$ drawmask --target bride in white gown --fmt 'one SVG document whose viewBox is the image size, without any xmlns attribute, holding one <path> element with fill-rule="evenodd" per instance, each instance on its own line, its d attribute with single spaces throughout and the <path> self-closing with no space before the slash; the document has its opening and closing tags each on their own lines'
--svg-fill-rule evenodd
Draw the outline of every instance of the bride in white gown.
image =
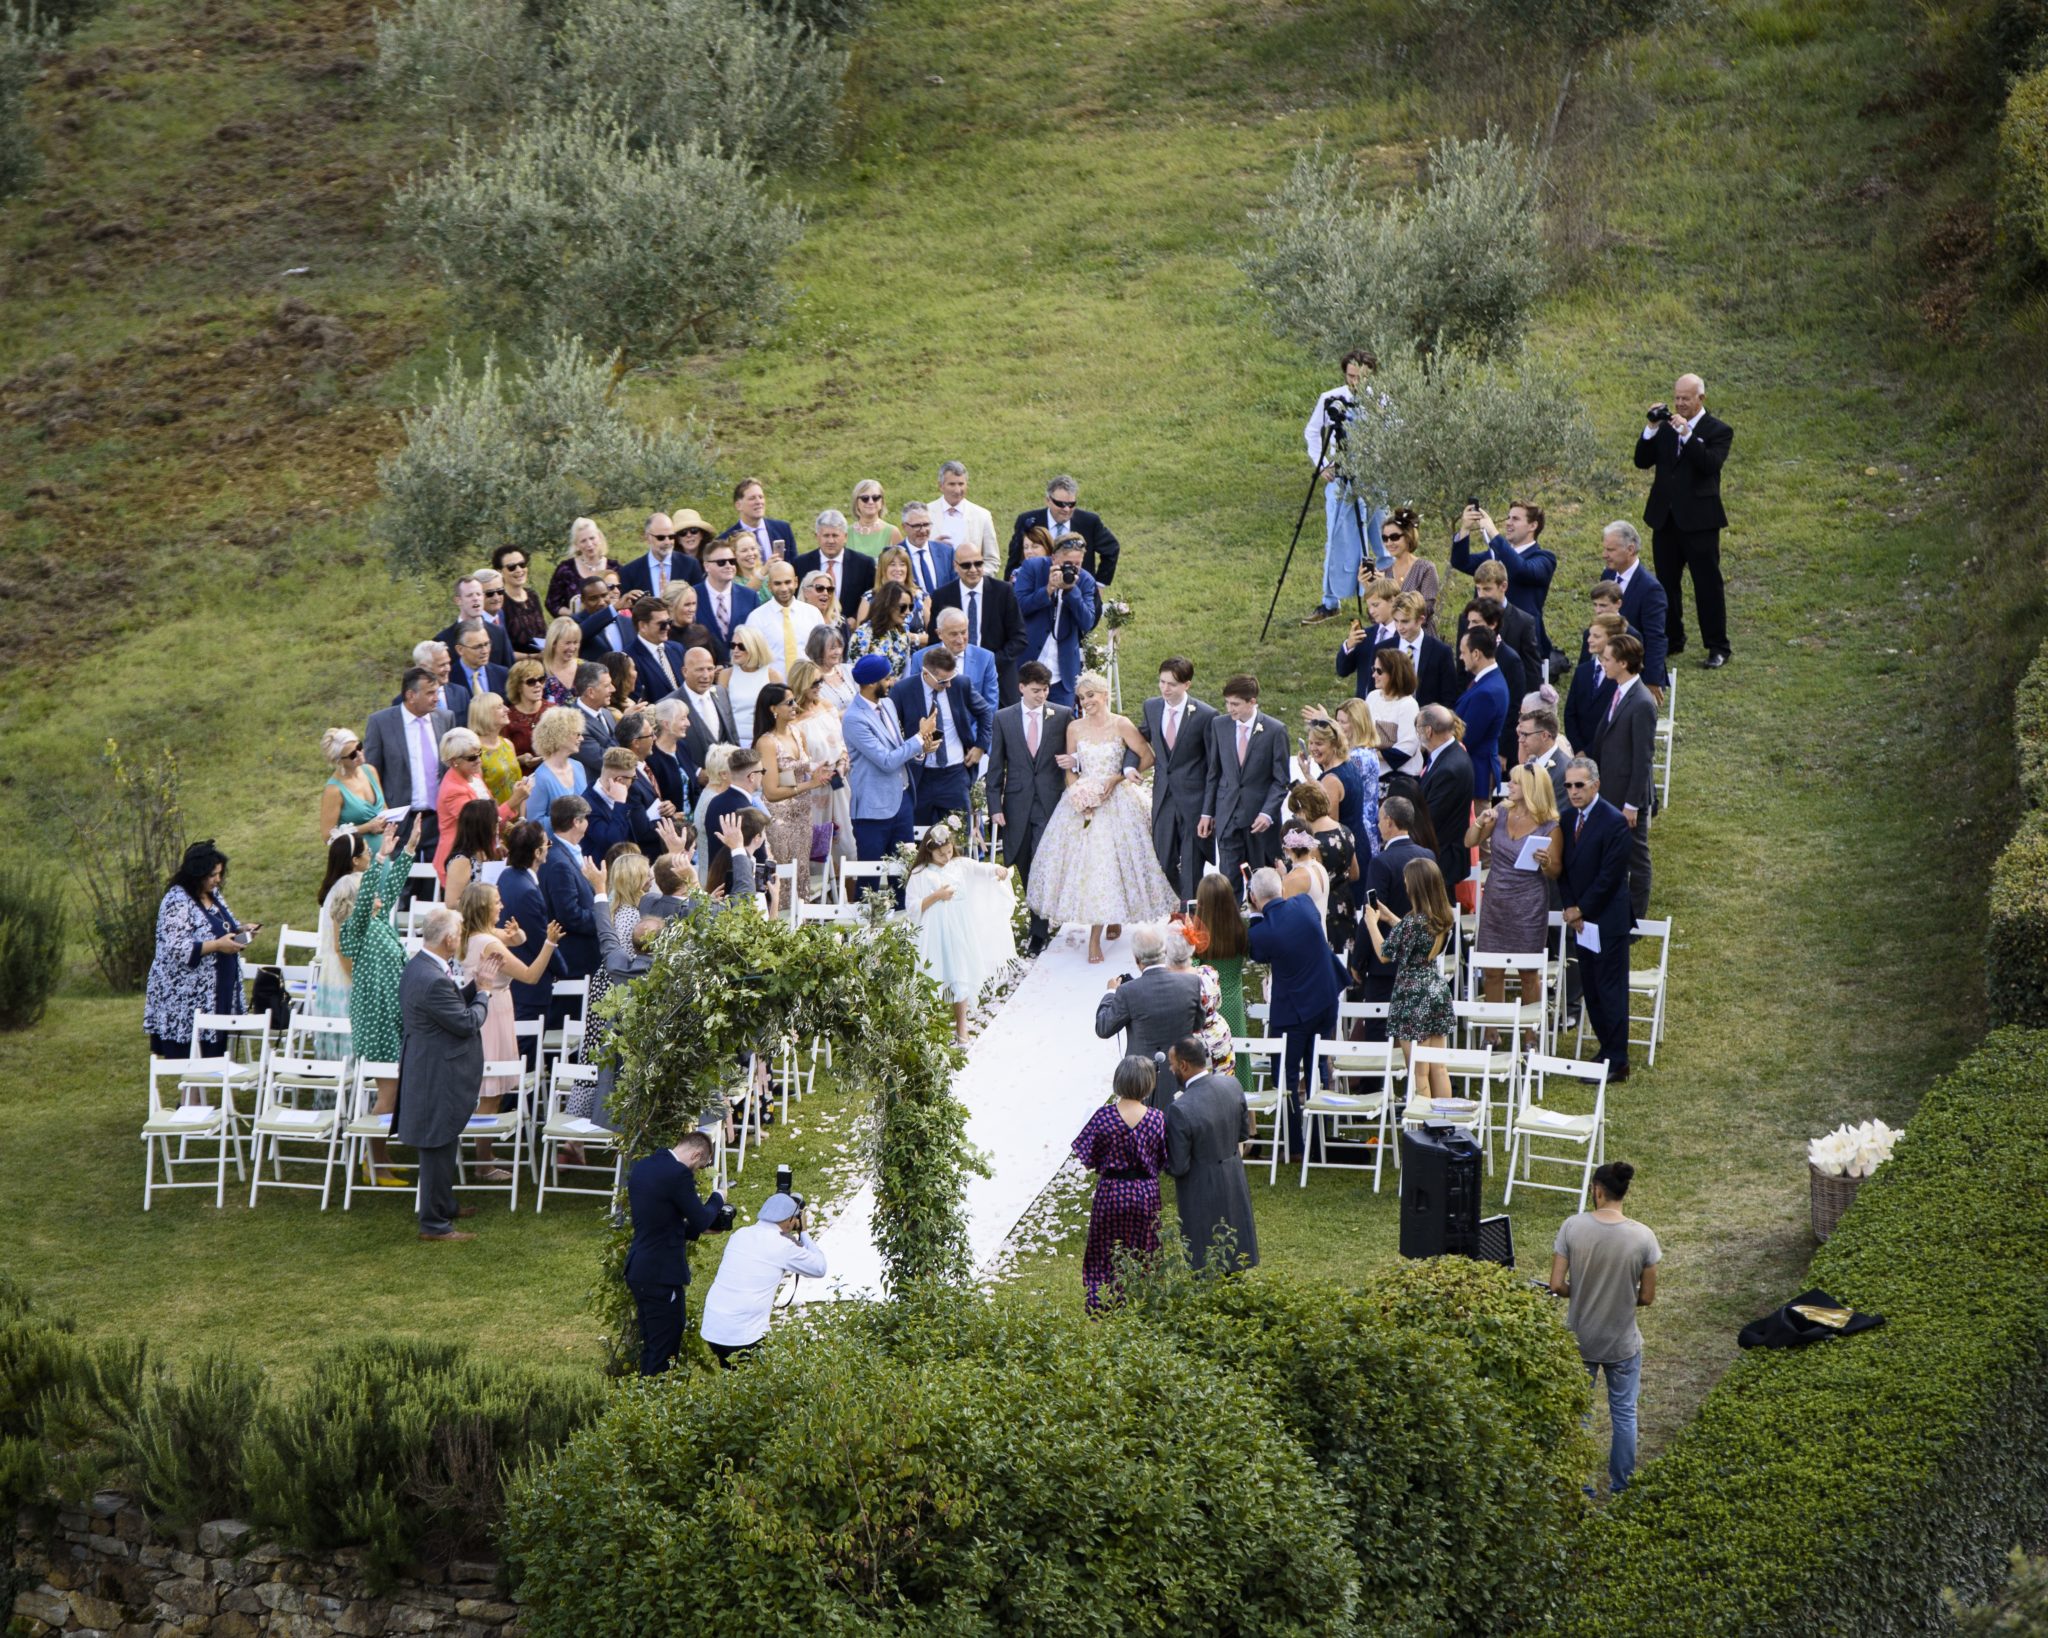
<svg viewBox="0 0 2048 1638">
<path fill-rule="evenodd" d="M 1065 752 L 1057 760 L 1067 771 L 1067 789 L 1045 830 L 1033 860 L 1027 892 L 1028 907 L 1051 924 L 1090 926 L 1089 961 L 1101 962 L 1104 925 L 1114 939 L 1123 923 L 1162 919 L 1178 908 L 1173 889 L 1158 862 L 1153 843 L 1149 809 L 1135 776 L 1126 778 L 1122 764 L 1127 749 L 1137 755 L 1139 775 L 1154 763 L 1150 746 L 1129 719 L 1111 713 L 1106 680 L 1093 672 L 1082 675 L 1076 686 L 1077 717 L 1068 727 Z"/>
</svg>

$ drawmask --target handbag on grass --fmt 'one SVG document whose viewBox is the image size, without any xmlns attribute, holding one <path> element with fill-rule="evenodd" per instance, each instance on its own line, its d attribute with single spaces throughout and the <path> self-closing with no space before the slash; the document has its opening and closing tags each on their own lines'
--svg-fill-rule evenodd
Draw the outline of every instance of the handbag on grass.
<svg viewBox="0 0 2048 1638">
<path fill-rule="evenodd" d="M 1848 1309 L 1817 1288 L 1801 1294 L 1777 1310 L 1744 1326 L 1738 1336 L 1740 1347 L 1789 1348 L 1869 1330 L 1885 1324 L 1882 1316 Z"/>
</svg>

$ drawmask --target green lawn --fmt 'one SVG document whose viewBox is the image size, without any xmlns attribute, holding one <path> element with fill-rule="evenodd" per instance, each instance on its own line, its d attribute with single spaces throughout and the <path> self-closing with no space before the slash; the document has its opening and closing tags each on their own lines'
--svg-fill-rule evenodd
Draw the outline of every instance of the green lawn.
<svg viewBox="0 0 2048 1638">
<path fill-rule="evenodd" d="M 1674 804 L 1656 833 L 1656 913 L 1677 919 L 1670 1035 L 1655 1067 L 1615 1094 L 1610 1152 L 1639 1166 L 1636 1208 L 1664 1237 L 1663 1301 L 1650 1317 L 1646 1439 L 1659 1445 L 1732 1356 L 1736 1326 L 1794 1291 L 1808 1251 L 1802 1140 L 1848 1117 L 1898 1119 L 1981 1030 L 1979 884 L 2011 773 L 1998 711 L 2038 602 L 1966 509 L 1985 430 L 1971 404 L 1985 367 L 1964 344 L 1923 333 L 1898 284 L 1911 215 L 1859 185 L 1900 168 L 1922 117 L 1876 100 L 1903 76 L 1915 20 L 1879 0 L 1743 7 L 1620 58 L 1622 122 L 1592 188 L 1574 189 L 1578 279 L 1545 302 L 1536 340 L 1578 380 L 1620 470 L 1644 405 L 1693 367 L 1738 435 L 1726 482 L 1736 663 L 1716 676 L 1682 668 Z M 1320 567 L 1314 538 L 1296 562 L 1270 644 L 1255 643 L 1300 496 L 1299 422 L 1331 372 L 1270 337 L 1234 269 L 1253 209 L 1319 131 L 1401 181 L 1427 139 L 1481 117 L 1394 68 L 1354 7 L 1160 0 L 959 6 L 893 0 L 856 58 L 847 158 L 803 190 L 810 218 L 790 321 L 767 345 L 639 385 L 637 403 L 711 418 L 733 469 L 764 476 L 775 513 L 801 521 L 876 475 L 896 502 L 932 494 L 940 460 L 966 459 L 977 496 L 1005 521 L 1065 469 L 1123 537 L 1131 687 L 1168 652 L 1197 657 L 1199 693 L 1250 667 L 1278 710 L 1334 695 L 1330 634 L 1295 629 Z M 357 513 L 407 384 L 439 365 L 438 302 L 370 231 L 376 175 L 410 164 L 405 135 L 328 83 L 235 42 L 235 19 L 266 29 L 294 8 L 226 0 L 191 29 L 212 58 L 142 48 L 185 27 L 157 3 L 97 26 L 140 100 L 91 104 L 51 198 L 103 220 L 136 214 L 147 253 L 68 277 L 40 196 L 0 217 L 20 319 L 0 335 L 0 373 L 75 352 L 90 418 L 47 434 L 55 389 L 9 384 L 37 413 L 0 424 L 0 565 L 12 586 L 45 585 L 64 617 L 20 623 L 0 698 L 0 788 L 38 817 L 16 844 L 57 866 L 65 834 L 38 803 L 81 775 L 107 734 L 184 750 L 192 833 L 224 839 L 237 909 L 271 923 L 311 924 L 319 731 L 388 699 L 405 646 L 445 618 L 428 588 L 389 581 Z M 593 1357 L 584 1300 L 597 1250 L 588 1213 L 485 1219 L 477 1246 L 426 1251 L 392 1207 L 315 1221 L 307 1199 L 218 1214 L 189 1194 L 140 1215 L 138 1003 L 99 992 L 80 968 L 40 1031 L 1 1043 L 0 1260 L 92 1332 L 149 1333 L 176 1354 L 225 1341 L 288 1367 L 331 1336 L 378 1328 L 465 1334 L 506 1355 Z M 1394 1196 L 1329 1174 L 1254 1192 L 1267 1262 L 1351 1281 L 1394 1257 Z M 278 138 L 278 175 L 244 183 L 287 215 L 220 204 L 216 154 L 256 155 L 194 135 L 238 50 Z M 262 338 L 281 290 L 343 317 L 358 341 L 337 361 L 263 352 L 264 369 L 212 384 L 201 357 Z M 1550 625 L 1571 628 L 1604 520 L 1640 511 L 1634 483 L 1608 496 L 1544 494 L 1561 567 Z M 1078 1302 L 1077 1240 L 1025 1257 L 1018 1279 Z M 1540 1268 L 1565 1200 L 1545 1195 L 1514 1213 L 1525 1263 Z M 123 419 L 117 386 L 185 411 L 175 423 Z M 321 151 L 301 102 L 344 131 L 346 154 Z M 301 184 L 334 205 L 292 220 L 285 202 Z M 797 1159 L 812 1170 L 830 1142 L 814 1120 Z M 1971 645 L 1938 646 L 1964 602 Z M 323 50 L 358 47 L 354 13 Z"/>
</svg>

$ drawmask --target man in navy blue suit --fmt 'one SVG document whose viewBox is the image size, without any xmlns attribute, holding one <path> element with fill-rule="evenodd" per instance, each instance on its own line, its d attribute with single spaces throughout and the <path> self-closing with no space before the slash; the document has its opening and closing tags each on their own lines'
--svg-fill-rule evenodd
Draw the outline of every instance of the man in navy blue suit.
<svg viewBox="0 0 2048 1638">
<path fill-rule="evenodd" d="M 1394 620 L 1398 636 L 1394 644 L 1408 657 L 1417 677 L 1415 698 L 1419 707 L 1454 704 L 1464 689 L 1461 669 L 1450 646 L 1424 628 L 1426 602 L 1419 593 L 1409 591 L 1398 594 L 1393 602 Z M 1368 677 L 1360 678 L 1361 697 L 1371 691 Z"/>
<path fill-rule="evenodd" d="M 977 721 L 984 746 L 993 746 L 994 717 L 999 693 L 999 681 L 995 656 L 985 649 L 968 643 L 965 616 L 957 607 L 935 612 L 934 623 L 938 644 L 954 657 L 957 677 L 964 679 L 980 702 L 980 712 Z M 907 673 L 916 671 L 921 659 L 922 649 L 911 660 Z"/>
<path fill-rule="evenodd" d="M 1097 583 L 1082 565 L 1083 543 L 1071 535 L 1058 543 L 1050 557 L 1026 560 L 1018 569 L 1012 583 L 1025 624 L 1024 657 L 1045 663 L 1054 676 L 1050 699 L 1071 709 L 1075 705 L 1074 686 L 1082 671 L 1081 638 L 1097 624 L 1100 608 Z"/>
<path fill-rule="evenodd" d="M 504 696 L 508 669 L 505 665 L 491 663 L 492 646 L 490 634 L 494 629 L 481 618 L 459 620 L 454 630 L 452 683 L 466 690 L 471 700 L 486 692 Z"/>
<path fill-rule="evenodd" d="M 903 549 L 910 557 L 912 582 L 916 589 L 930 597 L 958 578 L 953 564 L 957 549 L 949 542 L 933 540 L 928 510 L 923 503 L 912 502 L 902 511 Z"/>
<path fill-rule="evenodd" d="M 651 595 L 636 603 L 633 610 L 634 641 L 626 651 L 634 666 L 633 699 L 645 703 L 668 697 L 682 685 L 684 649 L 669 637 L 674 622 L 666 604 Z"/>
<path fill-rule="evenodd" d="M 913 825 L 926 826 L 969 809 L 969 787 L 989 743 L 981 726 L 986 709 L 964 677 L 957 675 L 957 662 L 945 648 L 934 645 L 918 652 L 919 668 L 894 686 L 889 695 L 899 723 L 912 723 L 936 716 L 938 731 L 931 749 L 910 765 L 913 783 Z"/>
<path fill-rule="evenodd" d="M 1405 796 L 1389 796 L 1382 801 L 1377 822 L 1381 845 L 1364 873 L 1368 896 L 1404 917 L 1411 907 L 1405 880 L 1406 865 L 1419 858 L 1434 862 L 1434 855 L 1409 834 L 1416 821 L 1415 804 Z M 1364 1000 L 1385 1002 L 1391 998 L 1395 970 L 1375 953 L 1370 939 L 1361 926 L 1350 954 L 1351 973 L 1361 986 Z M 1386 1039 L 1383 1019 L 1369 1026 L 1369 1039 Z"/>
<path fill-rule="evenodd" d="M 1600 797 L 1600 771 L 1591 756 L 1574 756 L 1566 768 L 1566 791 L 1573 810 L 1563 818 L 1564 856 L 1560 893 L 1570 946 L 1582 970 L 1585 1010 L 1598 1038 L 1610 1085 L 1627 1079 L 1629 1074 L 1628 1039 L 1630 940 L 1634 920 L 1629 897 L 1630 828 L 1618 809 Z"/>
<path fill-rule="evenodd" d="M 1460 636 L 1460 657 L 1472 680 L 1454 708 L 1465 727 L 1463 743 L 1472 766 L 1475 793 L 1482 798 L 1490 798 L 1500 779 L 1499 742 L 1510 708 L 1509 689 L 1496 657 L 1495 634 L 1484 624 L 1469 626 Z"/>
<path fill-rule="evenodd" d="M 1285 1079 L 1294 1107 L 1290 1130 L 1298 1133 L 1314 1040 L 1335 1038 L 1340 991 L 1338 967 L 1312 897 L 1283 898 L 1280 874 L 1270 866 L 1253 872 L 1248 890 L 1253 912 L 1247 923 L 1251 958 L 1268 966 L 1269 1033 L 1281 1032 L 1285 1039 Z"/>
<path fill-rule="evenodd" d="M 1476 576 L 1481 565 L 1489 560 L 1499 563 L 1506 576 L 1506 602 L 1533 619 L 1540 655 L 1548 655 L 1552 647 L 1544 622 L 1545 603 L 1557 566 L 1557 557 L 1539 543 L 1545 517 L 1542 506 L 1517 500 L 1508 506 L 1505 525 L 1497 531 L 1492 518 L 1481 507 L 1468 506 L 1461 519 L 1460 531 L 1452 540 L 1451 565 L 1455 570 Z M 1483 551 L 1471 551 L 1471 537 L 1475 529 L 1486 544 Z"/>
<path fill-rule="evenodd" d="M 1622 589 L 1621 615 L 1640 637 L 1644 647 L 1643 679 L 1656 691 L 1659 699 L 1668 683 L 1667 658 L 1668 597 L 1663 586 L 1640 562 L 1641 540 L 1635 526 L 1623 519 L 1607 524 L 1602 535 L 1603 579 L 1618 581 Z"/>
<path fill-rule="evenodd" d="M 758 596 L 747 587 L 735 584 L 737 565 L 736 549 L 730 540 L 720 540 L 705 550 L 704 564 L 706 579 L 698 594 L 698 619 L 713 639 L 713 658 L 716 665 L 725 666 L 731 663 L 730 644 L 733 631 L 744 623 L 758 605 Z"/>
<path fill-rule="evenodd" d="M 699 561 L 678 547 L 680 537 L 677 524 L 667 513 L 657 512 L 649 516 L 643 528 L 644 554 L 626 563 L 621 572 L 621 589 L 627 591 L 637 590 L 652 598 L 663 598 L 673 583 L 699 584 L 704 577 Z"/>
<path fill-rule="evenodd" d="M 837 604 L 837 618 L 853 622 L 862 603 L 875 586 L 875 560 L 847 548 L 848 523 L 842 513 L 833 508 L 819 514 L 814 525 L 819 546 L 797 558 L 794 566 L 801 582 L 816 572 L 830 575 Z"/>
<path fill-rule="evenodd" d="M 595 887 L 587 875 L 579 845 L 588 829 L 589 805 L 579 796 L 560 796 L 551 803 L 548 814 L 554 837 L 539 871 L 539 884 L 548 918 L 562 926 L 565 935 L 557 951 L 569 978 L 588 978 L 596 969 L 600 958 L 595 919 Z"/>
<path fill-rule="evenodd" d="M 793 561 L 797 554 L 793 530 L 788 521 L 767 517 L 766 512 L 765 489 L 760 479 L 748 477 L 736 485 L 733 494 L 738 520 L 719 537 L 719 541 L 729 543 L 740 533 L 752 533 L 759 547 L 763 569 L 776 558 Z"/>
<path fill-rule="evenodd" d="M 524 941 L 510 950 L 523 969 L 540 954 L 551 917 L 538 881 L 537 862 L 550 847 L 547 832 L 535 821 L 523 820 L 513 825 L 506 835 L 506 867 L 497 882 L 503 922 L 517 924 Z M 514 977 L 511 984 L 515 1018 L 523 1021 L 548 1017 L 554 980 L 570 976 L 557 948 L 539 982 L 528 984 Z"/>
</svg>

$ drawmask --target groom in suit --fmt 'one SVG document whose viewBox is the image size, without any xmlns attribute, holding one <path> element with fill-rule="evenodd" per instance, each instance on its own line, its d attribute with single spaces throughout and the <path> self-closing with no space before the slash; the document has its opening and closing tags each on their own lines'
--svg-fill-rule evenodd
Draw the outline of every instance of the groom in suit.
<svg viewBox="0 0 2048 1638">
<path fill-rule="evenodd" d="M 1199 817 L 1198 836 L 1215 839 L 1218 867 L 1240 894 L 1245 889 L 1239 875 L 1246 866 L 1256 871 L 1277 860 L 1281 809 L 1289 788 L 1290 741 L 1284 723 L 1258 709 L 1259 686 L 1256 677 L 1246 674 L 1230 678 L 1223 686 L 1226 714 L 1211 719 L 1210 770 L 1206 787 L 1214 802 Z"/>
<path fill-rule="evenodd" d="M 473 979 L 463 974 L 454 960 L 460 947 L 461 918 L 444 905 L 427 913 L 422 948 L 403 969 L 400 993 L 403 1036 L 394 1137 L 418 1152 L 417 1208 L 421 1239 L 433 1241 L 468 1240 L 474 1237 L 453 1227 L 457 1219 L 474 1215 L 475 1207 L 457 1207 L 454 1192 L 459 1137 L 478 1103 L 485 1061 L 481 1030 L 503 963 L 496 954 L 483 958 Z"/>
<path fill-rule="evenodd" d="M 1032 861 L 1045 828 L 1064 794 L 1065 776 L 1056 759 L 1064 750 L 1073 712 L 1048 702 L 1050 672 L 1036 661 L 1026 661 L 1018 670 L 1020 701 L 997 712 L 986 776 L 986 788 L 994 833 L 1002 839 L 1004 859 L 1017 870 L 1020 891 L 1028 888 Z M 1043 916 L 1030 913 L 1028 953 L 1035 955 L 1043 951 L 1050 933 Z"/>
<path fill-rule="evenodd" d="M 1161 866 L 1183 904 L 1194 897 L 1205 861 L 1212 849 L 1200 834 L 1201 816 L 1214 811 L 1217 773 L 1209 751 L 1216 710 L 1189 694 L 1195 668 L 1190 660 L 1175 655 L 1160 662 L 1157 696 L 1143 703 L 1141 729 L 1155 756 L 1152 808 L 1153 840 Z"/>
</svg>

